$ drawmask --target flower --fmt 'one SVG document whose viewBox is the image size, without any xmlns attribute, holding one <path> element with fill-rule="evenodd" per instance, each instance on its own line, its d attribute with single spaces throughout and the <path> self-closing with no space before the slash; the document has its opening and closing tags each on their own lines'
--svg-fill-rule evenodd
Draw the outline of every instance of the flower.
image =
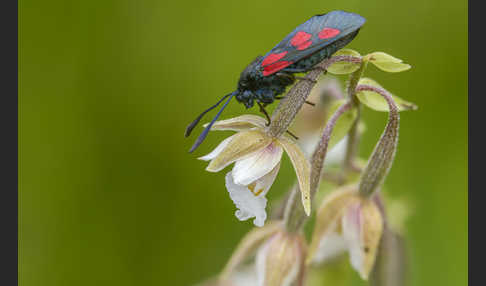
<svg viewBox="0 0 486 286">
<path fill-rule="evenodd" d="M 289 233 L 283 230 L 276 233 L 261 245 L 257 253 L 255 263 L 258 282 L 256 285 L 263 286 L 288 286 L 293 285 L 294 281 L 298 281 L 297 285 L 301 285 L 304 278 L 304 262 L 306 250 L 305 240 L 301 233 Z"/>
<path fill-rule="evenodd" d="M 307 263 L 321 263 L 347 250 L 349 252 L 352 267 L 357 271 L 364 280 L 367 280 L 375 262 L 380 240 L 383 232 L 383 219 L 380 211 L 374 200 L 359 195 L 358 190 L 358 186 L 352 185 L 343 187 L 329 196 L 323 202 L 317 213 L 316 226 L 309 249 L 309 255 L 307 258 Z"/>
<path fill-rule="evenodd" d="M 306 213 L 310 214 L 310 166 L 304 154 L 294 140 L 285 134 L 279 137 L 271 137 L 266 132 L 264 118 L 253 115 L 244 115 L 234 118 L 215 122 L 210 130 L 226 130 L 237 131 L 237 133 L 223 140 L 213 151 L 199 159 L 210 162 L 206 170 L 212 172 L 220 171 L 234 162 L 233 170 L 226 175 L 226 186 L 231 198 L 239 210 L 234 215 L 241 221 L 254 217 L 254 224 L 261 227 L 264 223 L 266 218 L 266 206 L 267 200 L 265 196 L 273 183 L 278 173 L 283 152 L 284 150 L 289 156 L 296 173 L 302 195 L 302 202 Z"/>
</svg>

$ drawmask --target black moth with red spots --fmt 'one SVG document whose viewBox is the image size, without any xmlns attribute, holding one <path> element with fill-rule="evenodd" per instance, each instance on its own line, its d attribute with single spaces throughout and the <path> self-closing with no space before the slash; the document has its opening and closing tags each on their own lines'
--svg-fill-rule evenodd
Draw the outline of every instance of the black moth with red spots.
<svg viewBox="0 0 486 286">
<path fill-rule="evenodd" d="M 214 105 L 203 112 L 186 128 L 185 137 L 189 136 L 192 130 L 206 113 L 219 105 L 224 99 L 228 98 L 215 117 L 200 135 L 189 152 L 194 151 L 204 140 L 213 124 L 219 117 L 231 99 L 235 96 L 238 102 L 242 103 L 248 108 L 252 107 L 255 101 L 259 104 L 260 110 L 264 111 L 263 107 L 271 103 L 280 95 L 285 92 L 286 87 L 294 83 L 296 79 L 294 74 L 310 71 L 317 64 L 326 59 L 354 39 L 365 22 L 364 18 L 358 14 L 341 11 L 333 11 L 328 13 L 314 16 L 299 26 L 263 57 L 259 56 L 247 66 L 240 76 L 236 91 L 226 95 Z"/>
</svg>

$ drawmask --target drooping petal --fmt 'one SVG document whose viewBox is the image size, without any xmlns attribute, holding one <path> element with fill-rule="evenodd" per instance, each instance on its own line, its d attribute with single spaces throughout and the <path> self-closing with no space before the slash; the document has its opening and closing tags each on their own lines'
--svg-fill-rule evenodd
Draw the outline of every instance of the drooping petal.
<svg viewBox="0 0 486 286">
<path fill-rule="evenodd" d="M 209 164 L 206 170 L 212 172 L 217 172 L 239 159 L 243 159 L 247 156 L 265 147 L 271 143 L 272 139 L 259 130 L 249 130 L 240 132 L 234 135 L 234 137 L 226 146 Z"/>
<path fill-rule="evenodd" d="M 333 146 L 327 151 L 325 161 L 324 168 L 330 167 L 328 166 L 333 165 L 341 164 L 344 159 L 347 143 L 347 136 L 346 136 Z M 321 132 L 316 132 L 303 137 L 299 137 L 299 145 L 306 156 L 310 161 L 312 155 L 316 148 L 321 138 Z"/>
<path fill-rule="evenodd" d="M 258 180 L 248 186 L 239 185 L 234 183 L 232 172 L 229 172 L 226 176 L 226 186 L 231 198 L 238 209 L 235 213 L 235 215 L 241 222 L 255 216 L 254 224 L 259 227 L 263 226 L 267 216 L 265 208 L 266 206 L 267 200 L 265 196 L 275 179 L 279 169 L 280 165 L 279 163 L 272 171 Z"/>
<path fill-rule="evenodd" d="M 204 156 L 198 158 L 199 160 L 208 161 L 212 160 L 221 153 L 222 149 L 223 151 L 229 143 L 234 137 L 236 134 L 225 139 L 212 151 L 208 154 Z"/>
<path fill-rule="evenodd" d="M 289 138 L 283 136 L 279 138 L 279 142 L 283 147 L 290 158 L 297 176 L 301 193 L 303 207 L 307 215 L 310 215 L 311 208 L 310 195 L 310 165 L 304 154 L 298 145 Z"/>
<path fill-rule="evenodd" d="M 233 179 L 236 184 L 243 185 L 248 185 L 253 182 L 272 171 L 275 167 L 280 161 L 282 156 L 283 150 L 277 143 L 273 142 L 261 150 L 260 150 L 250 155 L 246 158 L 241 160 L 236 161 L 235 165 L 232 171 Z"/>
<path fill-rule="evenodd" d="M 348 245 L 349 249 L 351 264 L 360 274 L 360 276 L 363 271 L 364 259 L 365 254 L 362 245 L 362 226 L 361 203 L 356 201 L 353 205 L 348 206 L 342 219 L 342 223 L 343 235 Z"/>
<path fill-rule="evenodd" d="M 359 201 L 357 194 L 357 185 L 348 185 L 340 188 L 332 193 L 324 199 L 319 208 L 316 215 L 316 221 L 314 230 L 309 248 L 309 252 L 307 258 L 307 262 L 308 264 L 314 261 L 314 257 L 318 254 L 319 248 L 326 247 L 325 237 L 335 232 L 340 223 L 340 219 L 342 216 L 344 211 L 349 204 Z"/>
<path fill-rule="evenodd" d="M 344 138 L 337 143 L 327 152 L 325 160 L 325 165 L 335 165 L 340 164 L 344 161 L 346 152 L 348 138 L 346 135 Z"/>
<path fill-rule="evenodd" d="M 359 202 L 349 204 L 342 218 L 342 226 L 343 236 L 347 243 L 350 256 L 351 264 L 364 280 L 367 280 L 376 258 L 377 253 L 380 240 L 383 230 L 383 222 L 381 214 L 374 202 L 364 199 Z"/>
<path fill-rule="evenodd" d="M 241 131 L 250 129 L 256 127 L 261 127 L 261 128 L 265 127 L 266 121 L 265 119 L 259 116 L 247 114 L 225 120 L 216 121 L 211 128 L 211 130 L 222 130 Z M 203 125 L 205 128 L 208 124 L 207 123 Z"/>
</svg>

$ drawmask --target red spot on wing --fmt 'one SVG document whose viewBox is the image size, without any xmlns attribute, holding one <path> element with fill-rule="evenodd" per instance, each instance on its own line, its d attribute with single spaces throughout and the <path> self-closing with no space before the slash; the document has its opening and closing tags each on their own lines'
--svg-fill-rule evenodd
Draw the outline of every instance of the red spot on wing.
<svg viewBox="0 0 486 286">
<path fill-rule="evenodd" d="M 290 43 L 294 46 L 298 46 L 304 43 L 309 40 L 312 36 L 311 34 L 302 31 L 298 31 L 291 40 Z"/>
<path fill-rule="evenodd" d="M 336 36 L 341 32 L 337 29 L 331 28 L 324 28 L 319 32 L 318 37 L 321 39 L 326 39 L 331 38 Z"/>
<path fill-rule="evenodd" d="M 273 53 L 269 55 L 262 61 L 261 66 L 266 66 L 272 64 L 276 62 L 285 56 L 288 52 L 286 51 L 283 52 L 274 54 L 275 53 Z"/>
<path fill-rule="evenodd" d="M 312 43 L 313 42 L 309 39 L 313 36 L 310 34 L 302 31 L 298 31 L 291 40 L 290 42 L 292 46 L 296 47 L 297 50 L 303 50 L 310 46 Z"/>
<path fill-rule="evenodd" d="M 266 76 L 270 75 L 292 64 L 294 62 L 286 61 L 280 61 L 269 65 L 265 66 L 263 71 L 263 75 Z"/>
<path fill-rule="evenodd" d="M 306 42 L 300 45 L 295 49 L 299 50 L 303 50 L 309 47 L 312 43 L 313 42 L 309 40 L 309 41 Z"/>
</svg>

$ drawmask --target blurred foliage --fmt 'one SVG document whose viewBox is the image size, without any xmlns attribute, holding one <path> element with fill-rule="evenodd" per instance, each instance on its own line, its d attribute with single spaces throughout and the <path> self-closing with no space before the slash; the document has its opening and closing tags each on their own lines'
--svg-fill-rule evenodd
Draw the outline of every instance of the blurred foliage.
<svg viewBox="0 0 486 286">
<path fill-rule="evenodd" d="M 414 210 L 405 226 L 410 255 L 410 285 L 467 285 L 467 1 L 433 0 L 388 1 L 384 0 L 356 1 L 214 1 L 92 1 L 20 0 L 19 7 L 19 275 L 21 285 L 188 285 L 209 277 L 221 269 L 242 235 L 252 227 L 251 221 L 241 223 L 233 216 L 235 209 L 224 187 L 224 173 L 204 172 L 205 163 L 194 158 L 212 149 L 227 133 L 212 133 L 195 155 L 186 153 L 196 136 L 183 138 L 184 128 L 198 113 L 235 88 L 239 74 L 250 61 L 269 50 L 298 25 L 313 15 L 337 9 L 355 12 L 365 17 L 367 22 L 349 47 L 363 54 L 378 50 L 389 53 L 412 65 L 412 70 L 390 75 L 370 66 L 364 75 L 374 78 L 390 91 L 418 105 L 418 111 L 402 113 L 399 146 L 394 165 L 385 184 L 390 196 L 405 197 L 414 202 Z M 362 157 L 370 154 L 384 127 L 387 114 L 363 109 L 367 128 L 360 151 Z M 294 173 L 287 157 L 269 198 L 280 197 L 293 183 Z M 226 118 L 244 113 L 244 107 L 234 101 L 221 117 Z M 356 274 L 350 273 L 350 285 L 364 285 Z"/>
</svg>

